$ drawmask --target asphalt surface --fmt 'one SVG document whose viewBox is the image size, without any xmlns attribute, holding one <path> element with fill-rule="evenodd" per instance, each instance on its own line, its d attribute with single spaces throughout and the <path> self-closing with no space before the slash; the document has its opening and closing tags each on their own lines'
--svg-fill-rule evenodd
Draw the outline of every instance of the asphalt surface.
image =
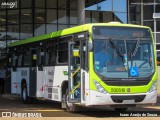
<svg viewBox="0 0 160 120">
<path fill-rule="evenodd" d="M 95 108 L 84 108 L 82 107 L 80 108 L 82 111 L 75 113 L 70 113 L 61 108 L 61 104 L 57 102 L 40 100 L 36 100 L 31 104 L 24 104 L 21 100 L 21 98 L 15 95 L 9 95 L 5 94 L 0 96 L 0 116 L 2 116 L 2 112 L 10 112 L 12 117 L 85 117 L 102 118 L 106 118 L 111 117 L 109 118 L 118 117 L 126 117 L 127 114 L 129 118 L 131 113 L 135 114 L 136 117 L 141 117 L 143 113 L 146 114 L 147 117 L 154 117 L 159 116 L 160 118 L 160 96 L 158 97 L 158 101 L 156 104 L 152 105 L 139 105 L 135 107 L 131 108 L 128 109 L 128 112 L 122 112 L 124 111 L 116 112 L 111 108 L 106 107 L 100 108 L 99 107 Z"/>
</svg>

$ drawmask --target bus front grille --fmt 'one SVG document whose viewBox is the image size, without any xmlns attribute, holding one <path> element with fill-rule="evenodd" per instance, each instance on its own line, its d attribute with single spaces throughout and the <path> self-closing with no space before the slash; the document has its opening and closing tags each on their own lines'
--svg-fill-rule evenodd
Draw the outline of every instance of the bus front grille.
<svg viewBox="0 0 160 120">
<path fill-rule="evenodd" d="M 111 96 L 112 100 L 116 103 L 122 103 L 124 99 L 125 100 L 135 100 L 135 102 L 142 102 L 146 96 L 147 95 L 133 95 L 127 96 L 123 96 L 113 95 L 115 96 Z"/>
<path fill-rule="evenodd" d="M 138 86 L 145 85 L 149 84 L 150 80 L 142 80 L 140 81 L 136 80 L 130 81 L 132 80 L 128 81 L 130 80 L 103 80 L 105 84 L 106 82 L 107 85 L 114 86 Z"/>
</svg>

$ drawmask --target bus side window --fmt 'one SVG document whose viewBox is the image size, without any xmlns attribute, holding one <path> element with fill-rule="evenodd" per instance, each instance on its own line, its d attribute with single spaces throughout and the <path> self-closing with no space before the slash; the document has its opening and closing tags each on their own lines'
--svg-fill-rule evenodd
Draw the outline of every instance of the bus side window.
<svg viewBox="0 0 160 120">
<path fill-rule="evenodd" d="M 14 53 L 12 56 L 12 63 L 13 71 L 16 71 L 17 64 L 18 62 L 18 58 L 17 54 Z"/>
<path fill-rule="evenodd" d="M 45 59 L 46 63 L 44 64 L 52 66 L 56 64 L 56 56 L 57 58 L 56 50 L 57 46 L 56 48 L 57 44 L 56 46 L 56 39 L 55 42 L 48 43 L 48 48 L 46 50 L 46 55 Z"/>
<path fill-rule="evenodd" d="M 35 50 L 31 50 L 31 67 L 36 67 L 37 63 L 37 58 L 38 60 L 37 56 L 38 58 L 37 54 L 37 51 Z"/>
<path fill-rule="evenodd" d="M 12 65 L 12 61 L 11 54 L 9 54 L 8 59 L 8 67 L 11 67 Z"/>
<path fill-rule="evenodd" d="M 46 49 L 46 53 L 45 60 L 45 62 L 46 60 L 45 65 L 49 65 L 49 59 L 48 61 L 49 57 L 48 49 Z"/>
<path fill-rule="evenodd" d="M 61 38 L 59 39 L 58 50 L 58 63 L 67 63 L 68 61 L 68 41 L 71 41 L 72 40 L 72 36 L 68 36 L 68 37 Z"/>
<path fill-rule="evenodd" d="M 40 65 L 44 65 L 45 63 L 45 53 L 44 49 L 41 49 L 40 54 Z"/>
<path fill-rule="evenodd" d="M 18 59 L 18 65 L 19 67 L 22 66 L 22 59 L 23 55 L 21 54 L 19 54 Z"/>
<path fill-rule="evenodd" d="M 45 64 L 45 50 L 41 48 L 41 49 L 38 50 L 38 67 L 39 71 L 43 71 L 43 67 Z"/>
<path fill-rule="evenodd" d="M 56 46 L 53 46 L 49 48 L 47 52 L 48 56 L 48 60 L 46 61 L 48 61 L 48 65 L 55 65 L 56 61 L 56 57 L 55 53 L 56 51 L 54 47 Z"/>
<path fill-rule="evenodd" d="M 12 49 L 9 49 L 8 60 L 8 66 L 9 68 L 12 67 L 12 57 L 13 53 Z"/>
<path fill-rule="evenodd" d="M 30 59 L 29 51 L 25 51 L 24 54 L 23 65 L 26 66 L 24 67 L 29 66 L 29 57 Z"/>
<path fill-rule="evenodd" d="M 17 66 L 17 57 L 14 53 L 13 56 L 12 66 L 15 67 Z"/>
</svg>

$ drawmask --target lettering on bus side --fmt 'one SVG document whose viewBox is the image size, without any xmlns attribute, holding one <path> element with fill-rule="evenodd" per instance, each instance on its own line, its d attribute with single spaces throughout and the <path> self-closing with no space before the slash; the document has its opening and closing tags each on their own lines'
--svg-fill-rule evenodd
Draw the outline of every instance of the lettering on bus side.
<svg viewBox="0 0 160 120">
<path fill-rule="evenodd" d="M 27 76 L 27 70 L 22 70 L 21 72 L 21 76 Z"/>
<path fill-rule="evenodd" d="M 49 79 L 47 80 L 51 83 L 53 83 L 53 80 L 54 70 L 50 70 L 52 71 L 48 71 Z"/>
<path fill-rule="evenodd" d="M 74 40 L 84 40 L 87 36 L 87 32 L 81 32 L 83 33 L 74 34 Z"/>
<path fill-rule="evenodd" d="M 79 36 L 78 34 L 78 38 L 84 38 L 84 34 L 80 34 Z"/>
<path fill-rule="evenodd" d="M 48 71 L 48 75 L 54 75 L 54 71 L 52 70 L 53 71 Z"/>
</svg>

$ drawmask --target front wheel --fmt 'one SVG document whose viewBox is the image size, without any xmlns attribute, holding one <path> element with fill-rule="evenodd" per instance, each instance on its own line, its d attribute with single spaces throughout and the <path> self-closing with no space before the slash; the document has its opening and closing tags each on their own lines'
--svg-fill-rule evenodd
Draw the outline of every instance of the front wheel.
<svg viewBox="0 0 160 120">
<path fill-rule="evenodd" d="M 69 102 L 68 98 L 69 100 L 68 95 L 68 89 L 67 89 L 65 94 L 65 98 L 66 110 L 69 112 L 77 112 L 78 110 L 78 106 L 74 105 L 76 104 L 70 103 Z"/>
</svg>

